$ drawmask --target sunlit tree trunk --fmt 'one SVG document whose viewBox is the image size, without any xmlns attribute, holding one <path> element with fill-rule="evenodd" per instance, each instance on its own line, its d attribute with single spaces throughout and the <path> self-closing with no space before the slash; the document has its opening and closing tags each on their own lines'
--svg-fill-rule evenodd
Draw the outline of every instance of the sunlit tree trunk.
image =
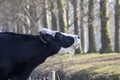
<svg viewBox="0 0 120 80">
<path fill-rule="evenodd" d="M 66 15 L 65 4 L 65 0 L 57 0 L 58 9 L 58 13 L 59 23 L 59 30 L 62 32 L 67 32 L 67 24 Z"/>
<path fill-rule="evenodd" d="M 101 25 L 101 45 L 102 43 L 101 49 L 101 53 L 107 53 L 112 52 L 112 48 L 110 36 L 110 27 L 109 20 L 108 7 L 108 0 L 100 0 L 100 11 Z"/>
<path fill-rule="evenodd" d="M 120 0 L 116 0 L 115 9 L 115 52 L 120 52 Z"/>
<path fill-rule="evenodd" d="M 67 25 L 66 23 L 68 30 L 69 28 L 69 13 L 70 15 L 69 10 L 69 0 L 66 0 L 66 21 Z"/>
<path fill-rule="evenodd" d="M 85 31 L 86 27 L 84 25 L 84 0 L 81 0 L 80 3 L 80 33 L 81 39 L 80 37 L 81 41 L 82 52 L 85 53 L 85 34 L 86 32 Z"/>
<path fill-rule="evenodd" d="M 57 21 L 57 16 L 56 5 L 56 1 L 52 2 L 54 1 L 51 1 L 51 20 L 52 26 L 52 30 L 58 30 Z"/>
<path fill-rule="evenodd" d="M 88 32 L 89 42 L 89 46 L 88 53 L 92 53 L 96 52 L 96 46 L 95 37 L 95 33 L 94 26 L 95 28 L 94 23 L 95 25 L 94 20 L 94 6 L 95 0 L 89 0 L 89 4 L 88 9 L 89 9 L 88 16 Z"/>
<path fill-rule="evenodd" d="M 78 35 L 80 35 L 80 28 L 78 24 L 78 10 L 77 12 L 78 8 L 77 4 L 78 6 L 78 1 L 76 0 L 74 0 L 72 1 L 74 13 L 74 33 Z M 75 50 L 75 53 L 79 53 L 82 52 L 81 45 L 81 43 L 79 48 Z"/>
</svg>

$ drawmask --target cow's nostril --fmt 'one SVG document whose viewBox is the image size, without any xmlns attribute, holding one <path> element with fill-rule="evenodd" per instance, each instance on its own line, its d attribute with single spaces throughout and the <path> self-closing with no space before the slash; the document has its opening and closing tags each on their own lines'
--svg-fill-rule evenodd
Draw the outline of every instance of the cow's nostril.
<svg viewBox="0 0 120 80">
<path fill-rule="evenodd" d="M 77 37 L 80 39 L 80 38 L 79 34 Z"/>
</svg>

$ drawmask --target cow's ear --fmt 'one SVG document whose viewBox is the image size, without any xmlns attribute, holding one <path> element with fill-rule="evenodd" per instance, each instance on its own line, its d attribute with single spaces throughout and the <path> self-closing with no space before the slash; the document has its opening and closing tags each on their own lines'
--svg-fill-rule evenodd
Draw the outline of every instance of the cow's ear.
<svg viewBox="0 0 120 80">
<path fill-rule="evenodd" d="M 48 34 L 43 34 L 45 33 L 40 32 L 40 38 L 43 43 L 47 44 L 51 43 L 52 39 L 52 36 Z"/>
<path fill-rule="evenodd" d="M 63 36 L 62 35 L 60 32 L 56 32 L 55 37 L 56 39 L 61 40 Z"/>
</svg>

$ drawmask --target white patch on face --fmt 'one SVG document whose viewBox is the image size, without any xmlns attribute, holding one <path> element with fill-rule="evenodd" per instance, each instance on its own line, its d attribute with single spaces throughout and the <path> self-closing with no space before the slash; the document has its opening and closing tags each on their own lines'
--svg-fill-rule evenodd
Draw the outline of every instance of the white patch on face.
<svg viewBox="0 0 120 80">
<path fill-rule="evenodd" d="M 49 29 L 43 28 L 39 31 L 44 34 L 49 34 L 53 36 L 54 37 L 56 32 L 58 31 L 49 30 L 51 29 Z"/>
<path fill-rule="evenodd" d="M 58 52 L 58 54 L 70 53 L 72 51 L 76 49 L 80 46 L 80 40 L 77 35 L 68 34 L 62 33 L 63 34 L 67 36 L 70 36 L 74 38 L 74 42 L 70 47 L 66 48 L 61 47 L 61 48 Z"/>
</svg>

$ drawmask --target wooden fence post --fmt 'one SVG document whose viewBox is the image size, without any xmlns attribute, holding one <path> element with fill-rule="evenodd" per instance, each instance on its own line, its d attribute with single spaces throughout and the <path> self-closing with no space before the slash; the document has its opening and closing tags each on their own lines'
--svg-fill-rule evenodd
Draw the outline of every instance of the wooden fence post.
<svg viewBox="0 0 120 80">
<path fill-rule="evenodd" d="M 51 71 L 48 76 L 49 79 L 47 80 L 55 80 L 55 76 L 56 72 L 55 71 Z"/>
<path fill-rule="evenodd" d="M 30 76 L 28 79 L 28 80 L 32 80 Z"/>
</svg>

